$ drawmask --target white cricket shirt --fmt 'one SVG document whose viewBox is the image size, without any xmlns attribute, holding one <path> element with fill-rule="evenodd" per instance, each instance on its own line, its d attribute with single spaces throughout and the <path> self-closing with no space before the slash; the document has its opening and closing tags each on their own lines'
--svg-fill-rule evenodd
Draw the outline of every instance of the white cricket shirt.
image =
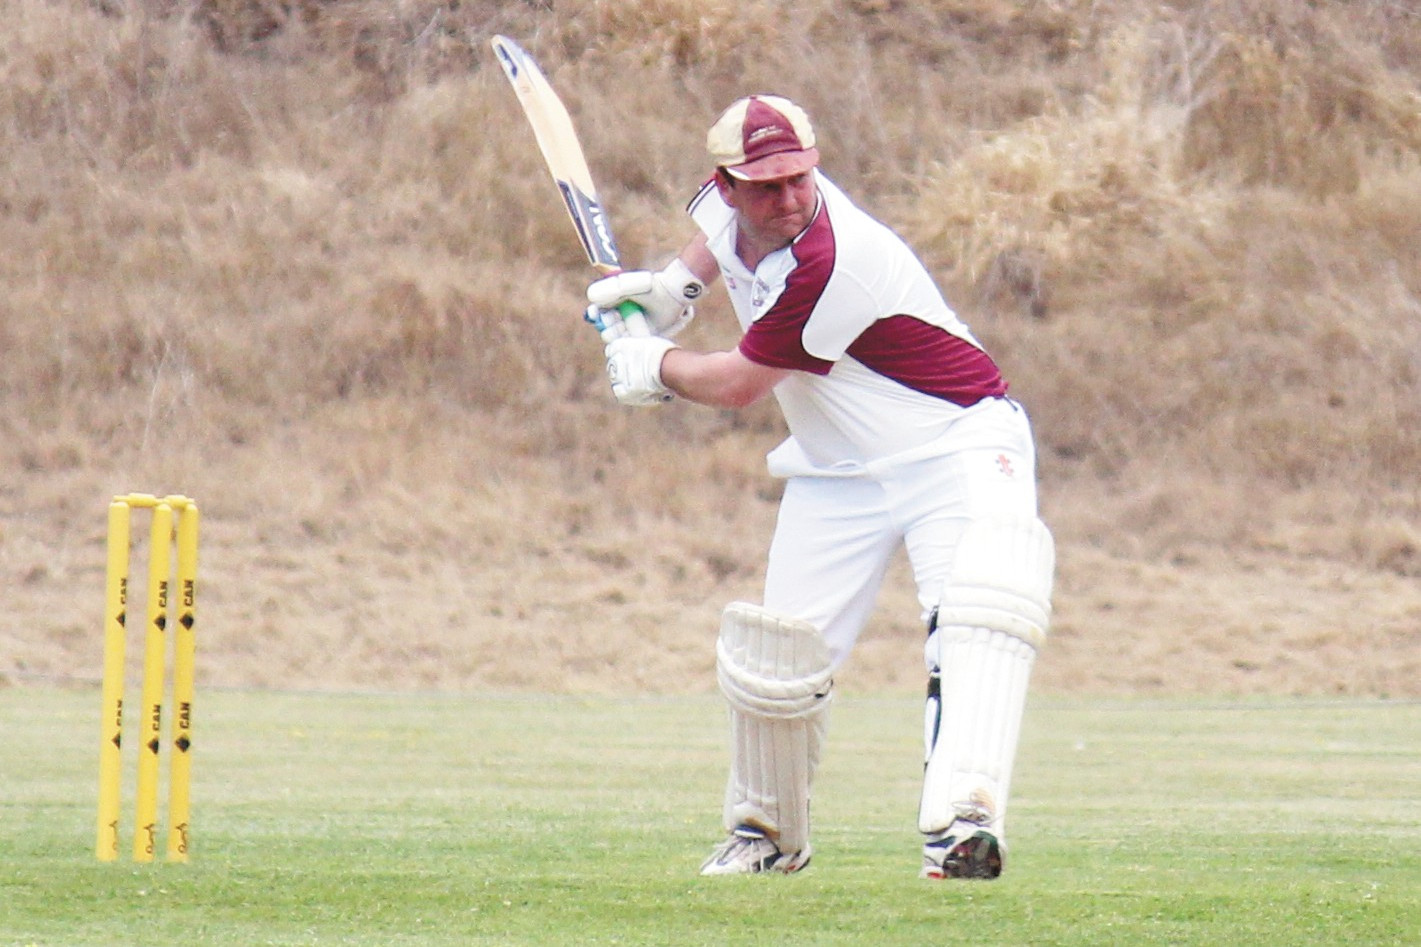
<svg viewBox="0 0 1421 947">
<path fill-rule="evenodd" d="M 739 349 L 746 358 L 764 365 L 795 370 L 773 389 L 792 436 L 770 455 L 771 472 L 781 476 L 809 474 L 855 476 L 867 462 L 891 462 L 897 455 L 927 456 L 947 437 L 950 425 L 980 400 L 1003 396 L 1008 388 L 994 362 L 948 305 L 921 261 L 898 235 L 858 207 L 823 174 L 814 171 L 820 202 L 812 222 L 789 246 L 769 254 L 752 273 L 736 255 L 736 214 L 708 182 L 687 207 L 692 219 L 706 235 L 744 334 Z"/>
</svg>

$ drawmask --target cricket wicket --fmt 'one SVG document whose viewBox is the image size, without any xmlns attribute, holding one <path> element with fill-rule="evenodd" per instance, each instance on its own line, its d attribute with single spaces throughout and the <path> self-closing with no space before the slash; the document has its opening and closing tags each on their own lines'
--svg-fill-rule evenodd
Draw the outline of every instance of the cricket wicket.
<svg viewBox="0 0 1421 947">
<path fill-rule="evenodd" d="M 196 503 L 188 497 L 130 494 L 113 497 L 108 514 L 106 589 L 96 858 L 106 862 L 118 859 L 121 802 L 123 706 L 125 684 L 126 616 L 128 593 L 132 510 L 151 509 L 141 712 L 141 742 L 138 752 L 133 861 L 153 862 L 157 845 L 159 766 L 163 696 L 166 688 L 166 657 L 170 584 L 175 577 L 179 597 L 177 621 L 173 637 L 172 699 L 177 712 L 171 727 L 172 755 L 169 766 L 167 861 L 187 862 L 189 842 L 192 729 L 192 707 L 195 685 L 195 606 L 199 513 Z M 172 549 L 176 543 L 176 569 L 174 575 Z"/>
</svg>

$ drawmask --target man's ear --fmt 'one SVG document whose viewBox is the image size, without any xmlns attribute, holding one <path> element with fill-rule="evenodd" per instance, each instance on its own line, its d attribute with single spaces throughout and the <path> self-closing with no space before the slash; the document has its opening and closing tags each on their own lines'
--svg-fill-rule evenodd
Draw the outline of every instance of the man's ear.
<svg viewBox="0 0 1421 947">
<path fill-rule="evenodd" d="M 729 205 L 734 207 L 733 195 L 736 184 L 736 180 L 721 168 L 717 168 L 714 177 L 715 184 L 722 199 Z"/>
</svg>

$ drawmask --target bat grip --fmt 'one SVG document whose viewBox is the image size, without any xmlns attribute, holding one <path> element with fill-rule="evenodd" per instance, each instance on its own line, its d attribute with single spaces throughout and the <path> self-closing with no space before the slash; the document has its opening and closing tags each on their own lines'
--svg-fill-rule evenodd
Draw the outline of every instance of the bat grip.
<svg viewBox="0 0 1421 947">
<path fill-rule="evenodd" d="M 617 306 L 617 317 L 609 318 L 611 310 L 602 310 L 594 305 L 588 307 L 583 318 L 596 329 L 604 342 L 631 336 L 648 336 L 652 335 L 642 307 L 631 301 L 625 301 Z"/>
<path fill-rule="evenodd" d="M 618 309 L 621 319 L 627 330 L 627 334 L 633 336 L 648 336 L 652 334 L 646 319 L 644 309 L 635 302 L 628 300 L 619 304 Z"/>
</svg>

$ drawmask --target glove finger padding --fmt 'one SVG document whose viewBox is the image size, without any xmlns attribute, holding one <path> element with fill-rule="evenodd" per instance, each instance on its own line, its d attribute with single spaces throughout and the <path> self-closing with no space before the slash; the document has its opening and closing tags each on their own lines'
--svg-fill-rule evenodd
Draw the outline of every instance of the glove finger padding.
<svg viewBox="0 0 1421 947">
<path fill-rule="evenodd" d="M 693 301 L 703 293 L 705 285 L 678 257 L 659 273 L 643 270 L 624 271 L 594 282 L 588 287 L 587 298 L 592 305 L 602 310 L 614 310 L 621 302 L 632 301 L 643 309 L 653 333 L 664 338 L 671 338 L 694 319 Z"/>
<path fill-rule="evenodd" d="M 602 309 L 615 309 L 619 303 L 630 300 L 641 302 L 640 297 L 646 297 L 653 291 L 654 272 L 642 270 L 627 270 L 605 277 L 590 284 L 587 290 L 587 297 L 590 303 Z"/>
</svg>

